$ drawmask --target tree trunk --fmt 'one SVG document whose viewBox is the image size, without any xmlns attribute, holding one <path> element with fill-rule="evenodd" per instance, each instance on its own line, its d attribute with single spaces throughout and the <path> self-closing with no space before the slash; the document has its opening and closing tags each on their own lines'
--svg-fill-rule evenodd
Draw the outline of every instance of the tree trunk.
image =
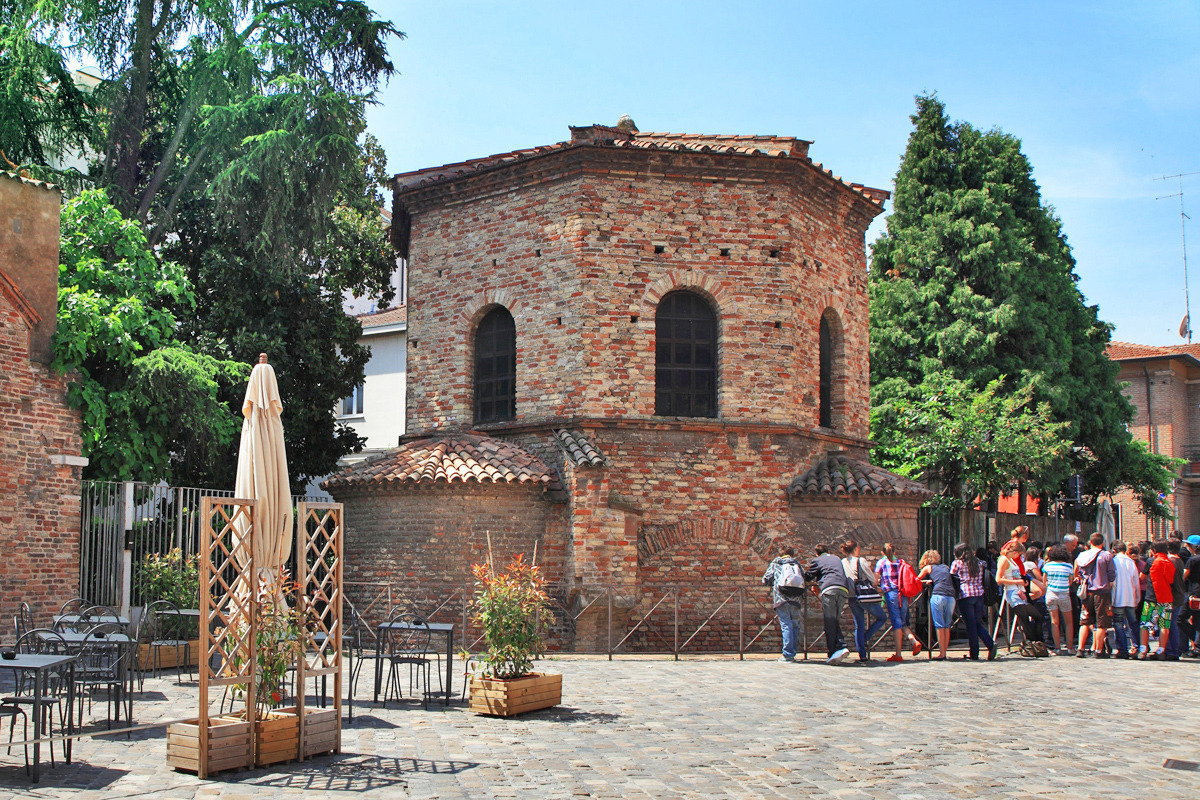
<svg viewBox="0 0 1200 800">
<path fill-rule="evenodd" d="M 1027 513 L 1027 505 L 1028 499 L 1025 481 L 1018 481 L 1018 504 L 1017 513 L 1023 515 Z"/>
</svg>

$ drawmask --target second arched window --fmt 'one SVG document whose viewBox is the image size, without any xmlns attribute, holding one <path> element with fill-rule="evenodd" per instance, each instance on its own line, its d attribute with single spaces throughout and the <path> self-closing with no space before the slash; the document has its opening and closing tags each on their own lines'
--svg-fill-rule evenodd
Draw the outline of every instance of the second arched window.
<svg viewBox="0 0 1200 800">
<path fill-rule="evenodd" d="M 711 308 L 704 298 L 691 292 L 679 291 L 663 296 L 656 311 L 656 414 L 663 416 L 717 417 L 717 320 Z"/>
<path fill-rule="evenodd" d="M 474 421 L 478 424 L 515 419 L 516 379 L 516 346 L 515 323 L 509 311 L 502 307 L 496 307 L 481 320 L 475 335 L 475 405 Z"/>
</svg>

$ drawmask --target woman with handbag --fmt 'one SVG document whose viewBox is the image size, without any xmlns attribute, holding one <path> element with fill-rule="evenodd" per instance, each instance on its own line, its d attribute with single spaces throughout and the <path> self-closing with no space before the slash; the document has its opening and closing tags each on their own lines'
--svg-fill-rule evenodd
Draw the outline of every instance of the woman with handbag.
<svg viewBox="0 0 1200 800">
<path fill-rule="evenodd" d="M 943 564 L 939 551 L 930 549 L 923 554 L 919 563 L 920 569 L 917 578 L 931 585 L 930 610 L 933 626 L 936 630 L 939 653 L 933 660 L 945 660 L 947 655 L 955 605 L 955 592 L 951 570 Z"/>
<path fill-rule="evenodd" d="M 874 573 L 870 564 L 860 557 L 860 548 L 855 540 L 849 539 L 840 546 L 844 556 L 842 560 L 850 594 L 849 603 L 855 626 L 854 634 L 856 647 L 860 661 L 870 661 L 870 640 L 888 622 L 882 605 L 882 597 L 874 581 Z M 867 627 L 866 618 L 869 614 L 873 619 L 871 625 Z"/>
</svg>

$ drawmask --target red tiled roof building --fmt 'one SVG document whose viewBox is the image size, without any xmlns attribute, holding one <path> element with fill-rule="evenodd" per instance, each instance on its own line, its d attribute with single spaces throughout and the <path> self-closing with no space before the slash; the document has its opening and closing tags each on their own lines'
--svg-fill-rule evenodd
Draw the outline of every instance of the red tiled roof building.
<svg viewBox="0 0 1200 800">
<path fill-rule="evenodd" d="M 643 133 L 626 125 L 573 127 L 568 141 L 395 176 L 392 236 L 409 268 L 407 430 L 399 450 L 330 478 L 326 488 L 347 506 L 347 581 L 408 581 L 427 597 L 445 596 L 468 581 L 468 564 L 492 550 L 497 559 L 536 548 L 562 602 L 576 614 L 599 592 L 613 590 L 616 640 L 671 586 L 684 586 L 680 614 L 698 625 L 732 588 L 756 587 L 767 561 L 785 541 L 809 556 L 815 543 L 855 535 L 871 552 L 890 540 L 910 554 L 916 545 L 916 510 L 928 495 L 923 488 L 868 464 L 868 337 L 865 233 L 889 193 L 842 180 L 808 158 L 809 142 L 792 137 Z M 595 605 L 558 644 L 584 649 L 597 647 L 608 622 Z M 717 621 L 692 646 L 729 646 L 729 625 Z M 649 646 L 656 622 L 648 622 L 631 643 Z M 536 464 L 487 443 L 497 441 L 529 455 Z"/>
</svg>

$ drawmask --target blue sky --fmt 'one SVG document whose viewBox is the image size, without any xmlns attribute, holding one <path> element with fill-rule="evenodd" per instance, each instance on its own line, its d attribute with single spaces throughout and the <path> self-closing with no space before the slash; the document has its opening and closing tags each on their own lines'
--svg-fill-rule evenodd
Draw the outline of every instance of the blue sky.
<svg viewBox="0 0 1200 800">
<path fill-rule="evenodd" d="M 1178 199 L 1155 200 L 1179 189 L 1154 177 L 1200 170 L 1200 3 L 1007 2 L 984 9 L 975 3 L 788 3 L 624 2 L 576 3 L 369 0 L 377 12 L 409 35 L 390 48 L 398 70 L 369 114 L 370 128 L 387 150 L 390 170 L 398 172 L 566 139 L 568 125 L 614 122 L 628 113 L 642 130 L 795 135 L 815 141 L 809 155 L 850 180 L 890 189 L 909 131 L 915 93 L 938 92 L 951 116 L 984 128 L 998 127 L 1023 139 L 1046 202 L 1056 207 L 1076 256 L 1081 290 L 1122 340 L 1161 345 L 1176 343 L 1184 307 Z M 1191 233 L 1195 314 L 1200 318 L 1200 174 L 1184 179 L 1183 187 L 1197 222 Z M 872 241 L 882 226 L 881 217 L 867 237 Z"/>
</svg>

